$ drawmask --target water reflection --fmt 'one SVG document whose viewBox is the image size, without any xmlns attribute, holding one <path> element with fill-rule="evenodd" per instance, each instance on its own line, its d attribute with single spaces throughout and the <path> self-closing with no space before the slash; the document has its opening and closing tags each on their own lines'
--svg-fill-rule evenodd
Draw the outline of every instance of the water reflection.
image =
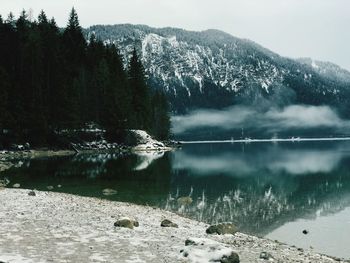
<svg viewBox="0 0 350 263">
<path fill-rule="evenodd" d="M 340 161 L 345 157 L 349 156 L 350 152 L 346 151 L 345 145 L 333 145 L 329 143 L 330 148 L 313 149 L 320 143 L 308 143 L 311 148 L 307 148 L 299 143 L 285 143 L 278 145 L 274 144 L 234 145 L 227 144 L 223 145 L 212 145 L 208 147 L 207 145 L 191 145 L 185 146 L 191 149 L 175 153 L 173 167 L 176 169 L 186 169 L 197 175 L 203 175 L 224 174 L 234 176 L 251 175 L 255 176 L 257 172 L 266 170 L 270 173 L 278 173 L 285 172 L 296 175 L 299 174 L 325 172 L 330 172 L 338 166 Z"/>
<path fill-rule="evenodd" d="M 138 163 L 133 169 L 133 170 L 138 171 L 144 170 L 148 168 L 154 161 L 163 157 L 164 156 L 164 152 L 139 152 L 138 154 L 137 152 Z"/>
<path fill-rule="evenodd" d="M 260 235 L 264 235 L 286 222 L 302 217 L 315 217 L 317 212 L 324 214 L 337 212 L 350 205 L 347 197 L 350 193 L 350 176 L 349 171 L 350 152 L 346 150 L 349 144 L 344 143 L 301 143 L 234 145 L 189 145 L 184 151 L 175 153 L 173 157 L 173 176 L 172 191 L 165 205 L 167 209 L 184 213 L 197 219 L 209 222 L 235 221 L 243 231 Z M 185 208 L 179 208 L 174 200 L 180 195 L 185 195 L 190 187 L 193 187 L 192 197 L 195 202 Z"/>
<path fill-rule="evenodd" d="M 163 154 L 148 154 L 119 156 L 110 154 L 80 155 L 74 157 L 34 160 L 19 168 L 9 170 L 0 176 L 10 178 L 11 182 L 20 184 L 25 188 L 33 188 L 45 190 L 48 185 L 62 185 L 61 189 L 54 186 L 54 191 L 61 191 L 76 194 L 157 206 L 186 215 L 195 219 L 211 223 L 215 222 L 234 221 L 242 231 L 264 236 L 274 232 L 290 222 L 302 219 L 314 221 L 321 217 L 336 218 L 331 216 L 350 206 L 350 154 L 348 142 L 316 142 L 268 144 L 219 144 L 185 145 L 182 150 Z M 102 190 L 106 188 L 116 190 L 117 194 L 104 197 Z M 185 204 L 177 200 L 182 197 L 189 197 Z"/>
</svg>

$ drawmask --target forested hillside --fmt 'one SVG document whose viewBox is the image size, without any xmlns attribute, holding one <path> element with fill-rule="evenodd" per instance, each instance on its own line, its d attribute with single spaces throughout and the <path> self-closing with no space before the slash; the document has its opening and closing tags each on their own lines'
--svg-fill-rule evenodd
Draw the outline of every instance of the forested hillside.
<svg viewBox="0 0 350 263">
<path fill-rule="evenodd" d="M 219 30 L 209 30 L 197 32 L 174 28 L 154 28 L 143 25 L 120 24 L 122 25 L 98 25 L 87 28 L 84 33 L 88 36 L 93 34 L 106 43 L 114 43 L 122 47 L 121 51 L 127 51 L 122 55 L 127 59 L 131 50 L 136 46 L 142 56 L 142 60 L 152 88 L 165 91 L 171 103 L 173 112 L 184 113 L 200 108 L 206 108 L 219 109 L 234 105 L 245 105 L 267 109 L 271 107 L 282 107 L 295 104 L 318 105 L 328 105 L 337 109 L 343 117 L 350 118 L 350 73 L 333 64 L 315 61 L 308 62 L 283 57 L 249 40 L 237 38 Z"/>
<path fill-rule="evenodd" d="M 129 61 L 124 61 L 115 45 L 102 43 L 92 35 L 88 41 L 84 37 L 76 11 L 72 8 L 67 26 L 63 29 L 58 28 L 54 19 L 48 19 L 43 10 L 35 21 L 29 19 L 24 10 L 17 20 L 12 13 L 5 19 L 0 17 L 0 137 L 0 144 L 29 141 L 36 145 L 43 145 L 50 144 L 50 139 L 53 134 L 66 129 L 78 129 L 91 122 L 95 123 L 112 135 L 115 131 L 125 129 L 144 129 L 160 139 L 166 139 L 169 134 L 169 126 L 168 105 L 165 97 L 161 92 L 151 91 L 147 85 L 144 69 L 136 49 L 131 52 Z"/>
</svg>

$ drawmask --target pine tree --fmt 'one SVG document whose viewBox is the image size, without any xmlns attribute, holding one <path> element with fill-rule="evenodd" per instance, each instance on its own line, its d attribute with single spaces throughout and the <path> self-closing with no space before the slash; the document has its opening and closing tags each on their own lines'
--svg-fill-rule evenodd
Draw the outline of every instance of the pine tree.
<svg viewBox="0 0 350 263">
<path fill-rule="evenodd" d="M 15 18 L 12 12 L 10 12 L 7 18 L 6 23 L 12 26 L 15 26 Z"/>
<path fill-rule="evenodd" d="M 80 26 L 78 16 L 75 9 L 73 7 L 69 16 L 69 20 L 67 26 L 64 31 L 62 38 L 63 38 L 63 45 L 66 50 L 65 50 L 67 58 L 70 60 L 70 64 L 73 69 L 77 70 L 81 65 L 84 60 L 85 54 L 86 45 L 86 41 L 84 37 L 82 29 Z"/>
<path fill-rule="evenodd" d="M 85 73 L 84 64 L 86 48 L 86 42 L 81 28 L 79 22 L 77 14 L 74 8 L 72 8 L 69 18 L 68 24 L 62 35 L 62 44 L 61 51 L 64 55 L 64 82 L 62 94 L 62 105 L 63 109 L 61 109 L 62 116 L 61 122 L 65 126 L 71 126 L 69 127 L 79 126 L 82 122 L 82 116 L 84 113 L 83 104 L 81 100 L 85 95 L 85 91 L 84 88 L 86 83 L 81 83 L 85 81 Z"/>
<path fill-rule="evenodd" d="M 146 81 L 144 69 L 142 64 L 138 57 L 136 49 L 134 48 L 130 61 L 128 69 L 128 84 L 132 94 L 132 99 L 131 103 L 134 116 L 132 116 L 131 126 L 134 128 L 149 130 L 151 127 L 150 111 L 151 113 L 149 90 Z"/>
<path fill-rule="evenodd" d="M 130 90 L 127 85 L 127 76 L 123 66 L 122 58 L 114 44 L 106 47 L 106 57 L 108 65 L 110 69 L 110 76 L 111 80 L 110 91 L 111 95 L 113 95 L 113 114 L 111 120 L 111 124 L 114 124 L 110 127 L 114 130 L 119 129 L 124 129 L 129 127 L 129 123 L 131 108 L 131 97 Z"/>
</svg>

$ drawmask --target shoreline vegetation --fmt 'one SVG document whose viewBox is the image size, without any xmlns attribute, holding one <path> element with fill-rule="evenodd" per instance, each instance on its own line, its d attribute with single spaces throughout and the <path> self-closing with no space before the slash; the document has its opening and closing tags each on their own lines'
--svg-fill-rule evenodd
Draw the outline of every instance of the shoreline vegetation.
<svg viewBox="0 0 350 263">
<path fill-rule="evenodd" d="M 1 188 L 0 193 L 0 198 L 3 204 L 0 208 L 1 227 L 0 232 L 0 261 L 5 262 L 131 262 L 233 262 L 251 263 L 256 262 L 315 262 L 319 263 L 346 262 L 350 261 L 319 254 L 312 250 L 305 250 L 267 239 L 255 237 L 231 230 L 224 235 L 212 234 L 213 227 L 203 223 L 182 217 L 173 213 L 156 208 L 79 196 L 61 193 Z"/>
</svg>

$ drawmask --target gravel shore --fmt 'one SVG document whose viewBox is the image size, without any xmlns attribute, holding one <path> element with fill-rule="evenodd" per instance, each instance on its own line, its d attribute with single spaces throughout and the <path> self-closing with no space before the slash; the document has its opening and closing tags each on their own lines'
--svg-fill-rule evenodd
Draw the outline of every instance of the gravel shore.
<svg viewBox="0 0 350 263">
<path fill-rule="evenodd" d="M 229 249 L 239 254 L 240 262 L 338 262 L 348 262 L 322 255 L 312 251 L 306 251 L 277 242 L 259 238 L 241 233 L 237 233 L 233 235 L 208 235 L 205 230 L 209 225 L 181 217 L 172 213 L 158 209 L 130 204 L 77 196 L 59 193 L 35 191 L 35 195 L 28 195 L 29 190 L 1 188 L 0 193 L 0 262 L 125 262 L 210 262 L 212 247 Z M 139 226 L 132 229 L 115 227 L 113 223 L 122 217 L 128 217 L 139 221 Z M 200 252 L 201 247 L 192 250 L 185 246 L 185 241 L 189 238 L 210 244 L 210 251 Z M 160 226 L 163 219 L 168 219 L 177 224 L 178 228 Z M 270 255 L 270 260 L 260 259 L 262 251 Z M 182 251 L 186 250 L 190 251 L 185 255 Z"/>
</svg>

